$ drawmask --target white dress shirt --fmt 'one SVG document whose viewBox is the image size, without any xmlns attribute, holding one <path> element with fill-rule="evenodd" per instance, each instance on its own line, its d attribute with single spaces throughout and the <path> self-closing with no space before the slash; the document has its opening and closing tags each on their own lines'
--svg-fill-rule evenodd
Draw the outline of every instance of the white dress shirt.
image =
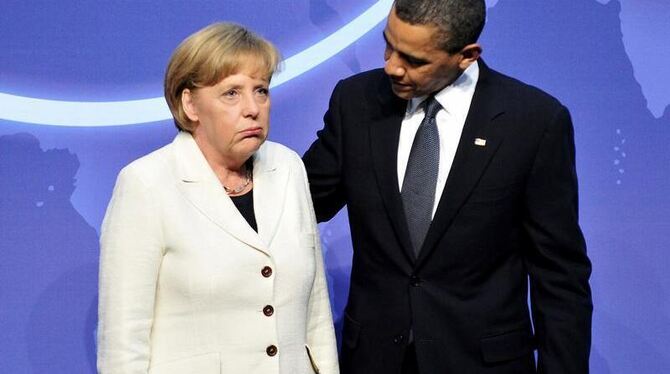
<svg viewBox="0 0 670 374">
<path fill-rule="evenodd" d="M 468 67 L 455 82 L 435 94 L 436 100 L 441 104 L 442 108 L 436 115 L 436 120 L 439 136 L 439 142 L 440 146 L 438 176 L 432 215 L 434 216 L 451 168 L 474 93 L 479 76 L 479 69 L 477 61 Z M 408 103 L 406 113 L 401 125 L 397 156 L 397 164 L 398 182 L 401 190 L 403 183 L 406 169 L 413 141 L 417 131 L 425 115 L 421 104 L 428 96 L 413 98 Z"/>
</svg>

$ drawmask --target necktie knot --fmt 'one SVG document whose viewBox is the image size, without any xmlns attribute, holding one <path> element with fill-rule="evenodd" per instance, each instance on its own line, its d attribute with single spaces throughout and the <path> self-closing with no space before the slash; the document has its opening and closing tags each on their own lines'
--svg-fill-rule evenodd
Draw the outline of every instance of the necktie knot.
<svg viewBox="0 0 670 374">
<path fill-rule="evenodd" d="M 431 96 L 425 100 L 424 108 L 425 116 L 426 119 L 434 119 L 439 111 L 442 107 L 440 103 L 435 99 L 435 96 Z"/>
</svg>

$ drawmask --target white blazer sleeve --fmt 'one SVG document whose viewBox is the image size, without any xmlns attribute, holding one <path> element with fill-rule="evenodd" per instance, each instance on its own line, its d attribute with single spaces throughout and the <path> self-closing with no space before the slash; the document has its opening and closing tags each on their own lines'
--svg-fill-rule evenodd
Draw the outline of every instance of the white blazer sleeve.
<svg viewBox="0 0 670 374">
<path fill-rule="evenodd" d="M 120 373 L 127 374 L 147 374 L 150 362 L 150 338 L 158 275 L 163 252 L 163 236 L 158 206 L 155 197 L 142 181 L 137 172 L 130 168 L 125 168 L 119 175 L 101 230 L 101 244 L 99 290 L 98 361 L 98 372 L 104 374 Z"/>
<path fill-rule="evenodd" d="M 316 271 L 308 308 L 307 323 L 307 343 L 312 364 L 319 374 L 338 374 L 339 370 L 336 340 L 326 278 L 320 238 L 306 174 L 304 167 L 300 160 L 301 173 L 304 183 L 304 194 L 310 210 L 311 223 L 314 240 Z"/>
</svg>

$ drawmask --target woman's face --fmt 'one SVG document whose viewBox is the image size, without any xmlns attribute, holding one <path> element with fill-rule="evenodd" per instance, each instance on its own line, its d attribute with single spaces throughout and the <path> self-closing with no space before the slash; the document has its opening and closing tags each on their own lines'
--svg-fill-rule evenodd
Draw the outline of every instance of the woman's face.
<svg viewBox="0 0 670 374">
<path fill-rule="evenodd" d="M 267 137 L 269 128 L 269 120 L 270 100 L 268 88 L 269 84 L 268 79 L 250 71 L 243 71 L 226 77 L 214 85 L 192 90 L 185 90 L 182 94 L 182 103 L 188 116 L 196 125 L 192 133 L 194 138 L 208 161 L 238 164 L 248 159 L 261 145 Z"/>
</svg>

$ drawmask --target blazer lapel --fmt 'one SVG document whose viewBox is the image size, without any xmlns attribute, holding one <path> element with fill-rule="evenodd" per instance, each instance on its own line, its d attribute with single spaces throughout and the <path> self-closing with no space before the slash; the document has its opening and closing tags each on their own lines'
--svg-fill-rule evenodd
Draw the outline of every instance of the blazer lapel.
<svg viewBox="0 0 670 374">
<path fill-rule="evenodd" d="M 177 187 L 188 201 L 205 216 L 222 229 L 239 240 L 260 251 L 269 254 L 266 246 L 258 235 L 249 225 L 224 191 L 217 177 L 208 164 L 197 145 L 189 133 L 179 132 L 173 143 L 175 152 L 174 156 L 176 165 Z"/>
<path fill-rule="evenodd" d="M 258 226 L 258 232 L 264 244 L 269 247 L 276 234 L 280 219 L 284 210 L 284 205 L 289 177 L 289 172 L 287 167 L 281 165 L 269 158 L 264 145 L 257 153 L 254 160 L 254 208 L 257 213 L 256 218 Z"/>
<path fill-rule="evenodd" d="M 491 72 L 480 59 L 480 75 L 451 169 L 448 177 L 433 220 L 418 258 L 416 266 L 420 266 L 434 250 L 438 241 L 445 233 L 460 209 L 476 185 L 502 141 L 503 136 L 494 125 L 494 120 L 504 112 L 504 105 L 501 98 L 496 99 L 495 92 L 496 88 L 490 77 Z"/>
<path fill-rule="evenodd" d="M 401 125 L 408 102 L 393 95 L 388 82 L 381 85 L 379 96 L 382 110 L 378 118 L 373 118 L 370 127 L 370 144 L 373 164 L 377 180 L 377 184 L 389 218 L 398 239 L 406 255 L 410 261 L 414 261 L 414 255 L 407 225 L 397 177 L 397 150 Z"/>
</svg>

